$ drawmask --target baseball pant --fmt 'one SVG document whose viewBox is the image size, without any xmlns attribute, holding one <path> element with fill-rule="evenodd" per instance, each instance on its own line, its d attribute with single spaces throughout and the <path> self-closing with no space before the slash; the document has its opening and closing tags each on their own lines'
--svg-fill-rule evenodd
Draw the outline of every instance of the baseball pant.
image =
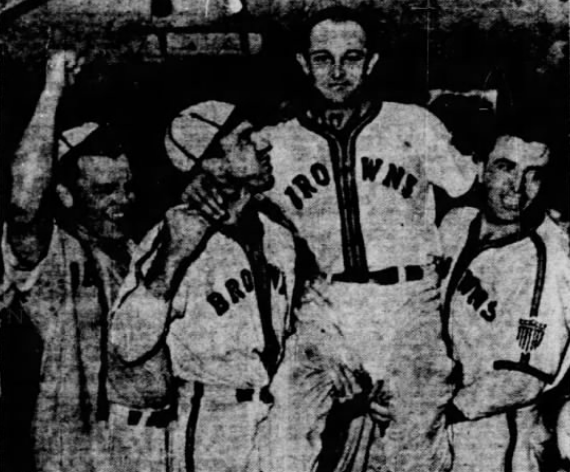
<svg viewBox="0 0 570 472">
<path fill-rule="evenodd" d="M 447 382 L 452 366 L 441 337 L 441 321 L 439 311 L 419 313 L 410 308 L 408 301 L 418 291 L 415 281 L 391 286 L 368 284 L 334 283 L 326 294 L 331 301 L 332 319 L 341 328 L 336 331 L 322 305 L 307 305 L 302 308 L 296 334 L 287 341 L 284 359 L 271 385 L 275 402 L 257 440 L 263 465 L 249 469 L 267 472 L 358 471 L 366 470 L 388 472 L 436 472 L 449 470 L 451 466 L 450 447 L 442 410 L 451 397 L 451 385 Z M 383 381 L 395 417 L 383 435 L 360 405 L 339 399 L 332 379 L 339 363 L 352 370 L 364 368 L 373 383 Z M 332 436 L 332 443 L 325 439 Z"/>
<path fill-rule="evenodd" d="M 394 418 L 383 436 L 376 435 L 369 450 L 367 470 L 387 472 L 432 472 L 449 470 L 451 463 L 450 447 L 446 431 L 443 410 L 452 393 L 449 377 L 452 367 L 441 334 L 442 323 L 439 310 L 419 311 L 412 301 L 421 286 L 420 282 L 405 282 L 392 285 L 337 283 L 332 284 L 329 296 L 335 308 L 348 344 L 356 350 L 373 382 L 383 381 Z M 362 447 L 367 447 L 368 438 L 362 442 Z"/>
<path fill-rule="evenodd" d="M 543 461 L 544 447 L 549 437 L 548 431 L 544 426 L 534 404 L 505 414 L 499 414 L 473 421 L 467 421 L 455 424 L 450 427 L 452 445 L 454 454 L 453 467 L 453 472 L 539 472 Z"/>
<path fill-rule="evenodd" d="M 151 410 L 143 411 L 133 410 L 121 405 L 111 404 L 109 418 L 109 456 L 111 465 L 110 472 L 168 472 L 169 446 L 169 431 L 170 425 L 166 424 L 156 426 L 152 426 Z"/>
<path fill-rule="evenodd" d="M 246 464 L 246 459 L 252 448 L 253 440 L 258 425 L 267 413 L 268 406 L 259 399 L 259 390 L 238 390 L 227 387 L 218 387 L 192 382 L 186 382 L 180 387 L 178 420 L 175 424 L 171 437 L 172 443 L 171 472 L 242 472 Z"/>
</svg>

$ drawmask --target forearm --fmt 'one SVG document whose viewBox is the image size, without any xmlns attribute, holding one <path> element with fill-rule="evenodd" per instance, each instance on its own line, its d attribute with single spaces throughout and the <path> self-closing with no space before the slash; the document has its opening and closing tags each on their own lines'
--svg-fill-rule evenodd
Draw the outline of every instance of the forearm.
<svg viewBox="0 0 570 472">
<path fill-rule="evenodd" d="M 156 298 L 164 300 L 171 300 L 178 289 L 179 284 L 188 267 L 201 251 L 202 246 L 206 244 L 210 230 L 210 224 L 196 213 L 189 213 L 183 206 L 174 208 L 167 212 L 166 219 L 167 223 L 163 228 L 158 237 L 159 241 L 156 253 L 146 273 L 141 274 L 142 281 L 147 290 Z"/>
<path fill-rule="evenodd" d="M 7 238 L 14 253 L 23 266 L 32 267 L 40 261 L 48 247 L 52 224 L 51 206 L 48 201 L 53 179 L 53 156 L 55 140 L 55 119 L 57 107 L 62 92 L 61 87 L 49 83 L 40 96 L 35 112 L 25 132 L 12 164 L 12 184 L 9 210 L 7 220 L 8 225 Z"/>
<path fill-rule="evenodd" d="M 32 223 L 37 217 L 53 178 L 53 156 L 55 140 L 55 118 L 58 103 L 62 93 L 61 87 L 48 84 L 40 96 L 35 112 L 25 132 L 12 164 L 11 216 L 14 221 L 21 224 Z"/>
<path fill-rule="evenodd" d="M 467 419 L 472 420 L 500 413 L 512 408 L 517 408 L 533 402 L 541 392 L 544 384 L 540 381 L 528 374 L 514 371 L 492 373 L 460 389 L 453 401 L 454 405 L 460 410 Z"/>
</svg>

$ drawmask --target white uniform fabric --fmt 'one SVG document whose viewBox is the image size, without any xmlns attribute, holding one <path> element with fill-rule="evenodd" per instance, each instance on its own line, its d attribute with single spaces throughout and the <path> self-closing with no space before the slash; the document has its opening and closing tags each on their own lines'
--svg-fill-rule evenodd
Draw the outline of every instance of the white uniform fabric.
<svg viewBox="0 0 570 472">
<path fill-rule="evenodd" d="M 339 176 L 333 169 L 333 159 L 340 159 L 349 166 L 341 171 L 356 183 L 357 203 L 351 203 L 358 216 L 363 238 L 368 269 L 374 271 L 396 266 L 402 271 L 405 265 L 427 266 L 440 251 L 436 229 L 432 184 L 441 186 L 454 197 L 470 189 L 475 175 L 475 168 L 469 157 L 461 156 L 450 144 L 450 135 L 435 117 L 420 107 L 387 102 L 381 108 L 359 118 L 351 133 L 339 136 L 304 118 L 291 120 L 268 130 L 268 137 L 273 146 L 272 159 L 276 184 L 266 195 L 279 204 L 314 253 L 322 271 L 331 274 L 345 271 L 342 219 L 348 219 L 346 204 L 340 203 Z M 329 295 L 338 314 L 339 327 L 349 340 L 348 344 L 361 359 L 373 381 L 384 380 L 392 397 L 396 418 L 381 441 L 387 451 L 373 451 L 369 468 L 394 471 L 427 471 L 444 470 L 450 466 L 442 410 L 452 392 L 446 378 L 452 369 L 440 333 L 441 325 L 439 311 L 420 316 L 407 308 L 407 303 L 414 294 L 415 282 L 386 286 L 374 284 L 333 283 Z M 298 378 L 291 380 L 299 391 L 308 390 L 314 380 L 307 377 L 304 382 Z M 306 464 L 300 470 L 311 470 L 313 464 Z M 381 449 L 377 440 L 374 448 Z"/>
<path fill-rule="evenodd" d="M 236 241 L 221 232 L 214 233 L 204 244 L 188 268 L 171 302 L 154 298 L 142 284 L 141 275 L 146 273 L 156 256 L 156 243 L 162 229 L 160 224 L 146 236 L 140 247 L 149 249 L 134 261 L 117 303 L 111 330 L 111 341 L 121 356 L 129 362 L 151 353 L 159 343 L 166 343 L 171 357 L 174 374 L 180 380 L 179 419 L 172 435 L 172 453 L 171 470 L 182 471 L 240 470 L 244 465 L 257 424 L 267 411 L 267 406 L 259 400 L 260 390 L 270 382 L 269 375 L 260 358 L 265 343 L 251 265 L 243 249 Z M 260 214 L 260 220 L 264 231 L 263 250 L 268 263 L 271 286 L 272 325 L 281 347 L 289 329 L 292 291 L 294 287 L 295 251 L 292 235 L 284 228 Z M 239 400 L 237 390 L 249 390 L 252 398 Z M 208 224 L 197 214 L 195 224 Z M 193 465 L 186 463 L 185 456 L 192 459 Z M 158 314 L 167 313 L 166 319 Z M 203 393 L 196 392 L 202 387 Z"/>
<path fill-rule="evenodd" d="M 356 180 L 360 218 L 366 249 L 368 268 L 372 271 L 394 266 L 430 263 L 429 255 L 439 255 L 432 184 L 439 186 L 455 197 L 467 192 L 474 180 L 477 171 L 470 157 L 461 155 L 450 143 L 451 136 L 442 123 L 426 110 L 417 106 L 384 102 L 377 116 L 363 116 L 353 135 L 353 145 L 349 146 L 349 154 L 355 158 L 355 167 L 351 170 Z M 326 137 L 306 128 L 307 122 L 294 119 L 268 130 L 269 140 L 273 147 L 271 153 L 276 183 L 273 189 L 265 193 L 285 210 L 316 255 L 322 270 L 327 273 L 343 272 L 340 214 L 331 157 L 338 145 L 334 137 Z"/>
<path fill-rule="evenodd" d="M 101 341 L 104 309 L 101 305 L 102 296 L 109 307 L 122 279 L 118 266 L 109 256 L 88 241 L 82 244 L 78 238 L 55 225 L 51 238 L 49 249 L 43 260 L 31 270 L 22 270 L 6 239 L 6 228 L 3 232 L 2 253 L 5 270 L 1 294 L 6 307 L 17 300 L 38 331 L 43 344 L 40 387 L 33 424 L 36 464 L 38 472 L 97 471 L 111 470 L 109 450 L 109 432 L 107 422 L 97 420 L 97 402 L 100 391 L 99 376 L 101 365 Z"/>
<path fill-rule="evenodd" d="M 454 471 L 480 471 L 480 457 L 488 457 L 487 471 L 504 470 L 505 461 L 513 463 L 513 471 L 528 471 L 539 470 L 541 444 L 546 438 L 533 404 L 539 394 L 552 388 L 567 371 L 570 310 L 570 263 L 567 237 L 548 216 L 536 229 L 519 236 L 509 237 L 483 244 L 479 242 L 480 214 L 473 208 L 462 208 L 451 212 L 443 221 L 441 227 L 443 248 L 452 266 L 445 283 L 446 294 L 444 310 L 454 360 L 461 366 L 461 383 L 452 403 L 470 420 L 453 426 L 453 441 L 457 459 Z M 516 436 L 518 440 L 513 452 L 508 450 Z M 500 430 L 501 441 L 494 440 Z"/>
</svg>

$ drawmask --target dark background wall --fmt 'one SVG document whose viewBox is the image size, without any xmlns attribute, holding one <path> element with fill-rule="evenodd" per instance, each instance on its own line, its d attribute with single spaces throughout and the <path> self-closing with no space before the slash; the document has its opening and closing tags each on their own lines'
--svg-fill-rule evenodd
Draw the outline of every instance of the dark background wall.
<svg viewBox="0 0 570 472">
<path fill-rule="evenodd" d="M 549 190 L 550 203 L 568 219 L 570 163 L 568 145 L 569 119 L 568 2 L 557 0 L 398 0 L 370 1 L 248 0 L 242 13 L 230 16 L 223 0 L 0 0 L 0 210 L 5 209 L 10 161 L 43 85 L 45 62 L 50 49 L 73 48 L 88 60 L 74 87 L 67 91 L 58 113 L 62 129 L 86 121 L 112 121 L 122 126 L 130 144 L 129 154 L 136 180 L 141 230 L 153 222 L 178 195 L 185 179 L 168 162 L 162 142 L 166 126 L 173 115 L 192 103 L 214 98 L 235 102 L 256 102 L 260 108 L 276 106 L 302 90 L 302 81 L 293 59 L 292 36 L 296 23 L 314 9 L 339 2 L 363 9 L 378 22 L 381 61 L 374 76 L 372 89 L 391 100 L 428 104 L 429 90 L 440 89 L 461 92 L 477 89 L 497 89 L 499 98 L 495 108 L 477 98 L 447 97 L 430 105 L 453 132 L 458 146 L 467 154 L 481 144 L 496 121 L 512 114 L 523 118 L 532 126 L 549 132 L 554 138 L 555 170 Z M 37 381 L 40 344 L 32 326 L 17 319 L 3 319 L 0 334 L 0 374 L 3 392 L 0 408 L 0 471 L 32 471 L 31 444 L 26 440 Z M 233 33 L 259 32 L 264 38 L 262 51 L 250 55 L 245 48 L 232 46 L 227 50 L 189 45 L 185 49 L 153 48 L 151 38 L 198 33 L 205 35 L 218 32 Z"/>
</svg>

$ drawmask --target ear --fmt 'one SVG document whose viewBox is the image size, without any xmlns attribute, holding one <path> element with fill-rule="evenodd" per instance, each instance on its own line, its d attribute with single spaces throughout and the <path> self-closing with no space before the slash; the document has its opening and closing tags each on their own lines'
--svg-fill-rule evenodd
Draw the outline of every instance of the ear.
<svg viewBox="0 0 570 472">
<path fill-rule="evenodd" d="M 71 193 L 66 187 L 61 184 L 57 184 L 56 191 L 60 200 L 65 208 L 70 209 L 73 205 L 73 197 Z"/>
<path fill-rule="evenodd" d="M 485 169 L 485 165 L 484 162 L 480 161 L 476 163 L 477 169 L 477 174 L 478 180 L 481 184 L 483 182 L 483 178 Z"/>
<path fill-rule="evenodd" d="M 307 62 L 305 57 L 303 54 L 297 53 L 296 55 L 296 59 L 299 64 L 301 67 L 305 75 L 310 75 L 310 69 Z"/>
<path fill-rule="evenodd" d="M 366 70 L 366 75 L 370 75 L 379 59 L 379 55 L 378 53 L 374 53 L 370 59 Z"/>
</svg>

